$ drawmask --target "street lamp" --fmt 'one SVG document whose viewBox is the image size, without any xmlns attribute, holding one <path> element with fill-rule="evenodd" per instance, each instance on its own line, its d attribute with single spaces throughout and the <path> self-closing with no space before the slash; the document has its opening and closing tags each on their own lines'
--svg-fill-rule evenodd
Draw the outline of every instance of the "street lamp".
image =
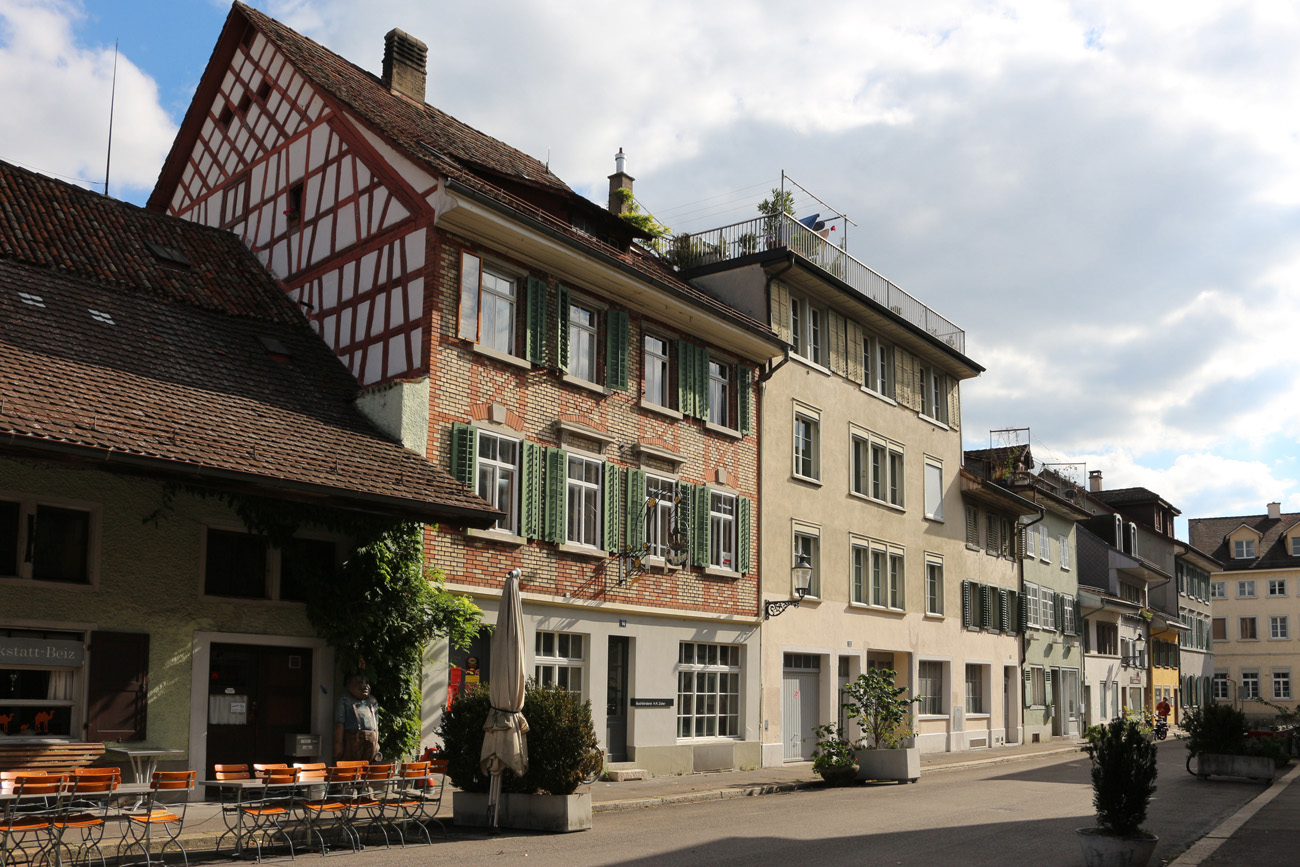
<svg viewBox="0 0 1300 867">
<path fill-rule="evenodd" d="M 764 620 L 780 615 L 789 607 L 798 607 L 808 593 L 813 570 L 811 561 L 807 553 L 802 551 L 797 554 L 791 573 L 794 588 L 795 598 L 788 600 L 770 601 L 764 602 Z"/>
<path fill-rule="evenodd" d="M 1131 641 L 1130 645 L 1132 649 L 1133 656 L 1121 657 L 1121 665 L 1124 666 L 1142 667 L 1143 652 L 1147 640 L 1145 636 L 1140 634 Z"/>
</svg>

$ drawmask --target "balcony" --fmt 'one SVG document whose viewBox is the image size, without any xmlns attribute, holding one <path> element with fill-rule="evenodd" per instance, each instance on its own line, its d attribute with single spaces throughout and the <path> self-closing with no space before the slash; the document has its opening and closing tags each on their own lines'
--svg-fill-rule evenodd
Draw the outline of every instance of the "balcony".
<svg viewBox="0 0 1300 867">
<path fill-rule="evenodd" d="M 692 234 L 681 234 L 658 241 L 655 249 L 662 258 L 684 271 L 738 259 L 764 251 L 789 249 L 830 276 L 844 282 L 861 294 L 964 355 L 964 331 L 876 272 L 789 215 L 782 214 L 762 217 Z"/>
</svg>

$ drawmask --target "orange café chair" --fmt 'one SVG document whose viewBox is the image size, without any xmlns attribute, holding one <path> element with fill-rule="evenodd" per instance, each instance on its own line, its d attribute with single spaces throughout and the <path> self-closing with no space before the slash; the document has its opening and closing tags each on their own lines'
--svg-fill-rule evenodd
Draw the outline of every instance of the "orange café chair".
<svg viewBox="0 0 1300 867">
<path fill-rule="evenodd" d="M 16 772 L 9 777 L 9 793 L 13 796 L 0 803 L 0 867 L 8 867 L 15 864 L 32 865 L 38 858 L 43 861 L 55 842 L 52 823 L 59 806 L 66 778 L 61 775 L 52 775 L 41 772 L 30 773 Z"/>
<path fill-rule="evenodd" d="M 190 771 L 155 772 L 152 777 L 150 791 L 143 811 L 125 813 L 126 824 L 123 838 L 118 847 L 119 862 L 132 851 L 138 850 L 143 857 L 143 863 L 148 867 L 155 863 L 164 864 L 166 850 L 173 846 L 180 852 L 187 867 L 188 857 L 185 849 L 178 839 L 183 830 L 189 792 L 193 790 L 197 772 Z M 182 797 L 175 803 L 159 803 L 158 796 L 182 792 Z M 163 843 L 155 854 L 152 850 L 152 842 L 160 837 Z"/>
</svg>

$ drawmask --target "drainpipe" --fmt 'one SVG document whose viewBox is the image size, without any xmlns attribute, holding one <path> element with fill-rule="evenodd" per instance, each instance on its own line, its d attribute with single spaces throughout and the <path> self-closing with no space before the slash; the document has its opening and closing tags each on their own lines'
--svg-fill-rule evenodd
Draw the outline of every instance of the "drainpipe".
<svg viewBox="0 0 1300 867">
<path fill-rule="evenodd" d="M 766 300 L 771 311 L 771 286 L 774 280 L 794 267 L 795 261 L 795 254 L 791 252 L 787 254 L 785 267 L 774 273 L 767 274 L 764 287 Z M 781 367 L 790 360 L 790 346 L 786 346 L 783 358 L 774 364 L 768 363 L 759 375 L 758 380 L 760 384 L 765 383 Z"/>
<path fill-rule="evenodd" d="M 1022 639 L 1020 647 L 1020 689 L 1024 690 L 1024 681 L 1023 674 L 1027 659 L 1028 634 L 1026 625 L 1022 623 Z M 1020 597 L 1023 600 L 1025 583 L 1024 566 L 1024 557 L 1017 556 L 1019 577 Z M 1045 507 L 1039 506 L 1039 517 L 1021 526 L 1030 527 L 1045 519 Z M 1023 734 L 1027 734 L 1025 730 L 1024 697 L 1022 696 L 1020 711 L 1021 715 L 1021 730 Z"/>
</svg>

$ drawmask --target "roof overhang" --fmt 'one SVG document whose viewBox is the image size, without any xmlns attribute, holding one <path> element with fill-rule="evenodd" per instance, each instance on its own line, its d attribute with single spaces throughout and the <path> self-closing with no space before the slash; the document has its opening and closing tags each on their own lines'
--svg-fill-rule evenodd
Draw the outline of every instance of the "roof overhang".
<svg viewBox="0 0 1300 867">
<path fill-rule="evenodd" d="M 967 470 L 962 469 L 960 473 L 960 485 L 963 498 L 975 501 L 1002 511 L 1013 513 L 1017 515 L 1032 515 L 1041 514 L 1041 508 L 1029 500 L 1011 491 L 996 484 L 984 481 Z"/>
</svg>

